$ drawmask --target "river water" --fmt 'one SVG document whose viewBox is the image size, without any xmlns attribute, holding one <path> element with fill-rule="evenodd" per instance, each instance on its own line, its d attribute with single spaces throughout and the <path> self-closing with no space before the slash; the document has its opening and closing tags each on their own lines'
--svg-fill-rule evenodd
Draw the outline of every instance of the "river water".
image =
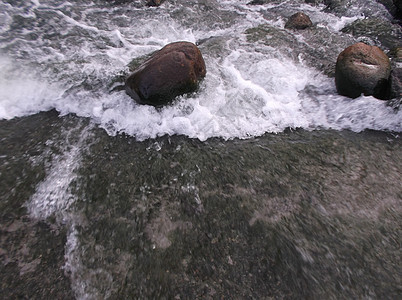
<svg viewBox="0 0 402 300">
<path fill-rule="evenodd" d="M 168 0 L 159 7 L 146 7 L 143 1 L 104 1 L 0 0 L 0 194 L 1 221 L 0 264 L 1 294 L 10 298 L 117 299 L 160 298 L 193 299 L 198 298 L 315 299 L 362 298 L 395 299 L 402 293 L 400 253 L 401 235 L 402 112 L 377 99 L 363 96 L 353 100 L 337 95 L 333 75 L 337 54 L 357 40 L 380 46 L 386 51 L 401 45 L 401 29 L 383 5 L 373 0 L 343 1 L 340 7 L 310 4 L 300 0 L 267 1 L 262 5 L 246 5 L 250 1 Z M 137 105 L 119 88 L 134 61 L 138 62 L 168 43 L 183 40 L 197 43 L 205 59 L 208 74 L 196 93 L 177 98 L 172 104 L 162 108 Z M 368 18 L 388 25 L 387 39 L 380 39 L 372 32 L 353 36 L 341 30 L 347 26 Z M 307 13 L 315 25 L 304 32 L 284 29 L 287 18 L 298 10 Z"/>
</svg>

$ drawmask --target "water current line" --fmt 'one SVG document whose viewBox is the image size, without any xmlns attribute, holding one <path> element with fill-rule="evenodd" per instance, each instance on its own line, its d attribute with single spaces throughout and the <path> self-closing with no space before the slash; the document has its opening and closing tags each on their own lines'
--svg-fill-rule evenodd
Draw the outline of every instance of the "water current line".
<svg viewBox="0 0 402 300">
<path fill-rule="evenodd" d="M 77 171 L 81 164 L 83 152 L 89 147 L 88 141 L 91 136 L 91 132 L 92 125 L 88 125 L 83 130 L 81 126 L 72 130 L 65 130 L 65 140 L 61 143 L 63 146 L 61 150 L 64 153 L 60 155 L 55 155 L 51 162 L 51 165 L 46 177 L 37 187 L 35 193 L 27 204 L 28 212 L 34 219 L 45 220 L 51 216 L 55 216 L 58 223 L 62 224 L 66 224 L 68 233 L 65 248 L 65 264 L 63 268 L 66 273 L 70 278 L 72 288 L 78 299 L 89 299 L 85 292 L 87 284 L 81 275 L 83 266 L 82 267 L 80 252 L 80 244 L 76 228 L 78 224 L 76 214 L 72 205 L 78 200 L 78 196 L 73 193 L 71 186 L 78 178 Z M 78 134 L 78 140 L 74 141 Z"/>
</svg>

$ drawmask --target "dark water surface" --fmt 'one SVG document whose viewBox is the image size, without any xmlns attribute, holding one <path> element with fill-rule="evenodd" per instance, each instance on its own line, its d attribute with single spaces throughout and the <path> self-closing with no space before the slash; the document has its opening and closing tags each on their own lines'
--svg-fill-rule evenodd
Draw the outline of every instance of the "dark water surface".
<svg viewBox="0 0 402 300">
<path fill-rule="evenodd" d="M 168 0 L 158 8 L 145 7 L 144 1 L 108 1 L 0 0 L 0 299 L 398 299 L 402 293 L 401 239 L 402 233 L 402 112 L 372 97 L 346 98 L 336 93 L 333 76 L 336 57 L 346 47 L 360 40 L 378 46 L 387 52 L 401 46 L 402 32 L 399 24 L 381 3 L 373 0 L 329 1 L 263 1 L 263 5 L 246 5 L 249 1 L 222 0 Z M 128 66 L 133 59 L 137 62 L 168 43 L 181 40 L 198 43 L 207 65 L 207 76 L 196 93 L 178 98 L 170 105 L 160 109 L 137 105 L 122 91 L 112 91 L 130 71 Z M 315 26 L 305 31 L 288 30 L 283 26 L 290 15 L 301 10 L 309 15 Z M 393 67 L 400 68 L 401 60 L 393 59 Z"/>
</svg>

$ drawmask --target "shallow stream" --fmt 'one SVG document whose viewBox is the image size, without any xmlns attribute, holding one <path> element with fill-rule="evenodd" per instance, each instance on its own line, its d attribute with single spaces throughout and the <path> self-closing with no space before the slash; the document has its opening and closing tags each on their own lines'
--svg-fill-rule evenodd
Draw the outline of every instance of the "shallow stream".
<svg viewBox="0 0 402 300">
<path fill-rule="evenodd" d="M 337 54 L 357 40 L 380 46 L 386 52 L 401 45 L 401 29 L 383 5 L 373 0 L 338 1 L 342 6 L 327 6 L 299 0 L 267 1 L 261 5 L 246 5 L 250 1 L 168 0 L 159 7 L 146 7 L 143 1 L 104 1 L 0 0 L 0 9 L 0 292 L 8 298 L 45 299 L 219 299 L 343 299 L 348 298 L 397 299 L 402 292 L 401 271 L 402 201 L 402 112 L 375 98 L 362 96 L 353 100 L 336 94 L 333 72 Z M 208 73 L 197 92 L 177 98 L 172 104 L 162 108 L 138 105 L 122 91 L 115 89 L 129 72 L 129 65 L 134 59 L 139 61 L 168 43 L 181 40 L 197 43 L 204 57 Z M 287 18 L 297 11 L 305 11 L 315 26 L 303 31 L 284 29 Z M 378 33 L 341 30 L 365 19 L 380 20 L 387 32 Z"/>
</svg>

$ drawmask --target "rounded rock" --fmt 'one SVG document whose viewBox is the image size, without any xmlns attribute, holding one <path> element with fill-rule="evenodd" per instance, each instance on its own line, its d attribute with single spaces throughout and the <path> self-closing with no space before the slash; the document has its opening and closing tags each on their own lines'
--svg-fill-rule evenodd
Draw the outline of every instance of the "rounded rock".
<svg viewBox="0 0 402 300">
<path fill-rule="evenodd" d="M 146 104 L 156 106 L 167 104 L 176 97 L 183 94 L 194 92 L 198 88 L 198 83 L 206 74 L 206 69 L 204 60 L 200 51 L 195 44 L 188 42 L 176 42 L 167 45 L 160 50 L 156 52 L 133 72 L 126 80 L 125 87 L 127 94 L 140 104 Z"/>
<path fill-rule="evenodd" d="M 390 60 L 387 56 L 380 48 L 362 43 L 357 43 L 347 48 L 339 54 L 336 64 L 335 73 L 335 82 L 338 93 L 347 97 L 356 98 L 363 94 L 367 96 L 371 95 L 380 99 L 387 99 L 389 96 L 389 80 L 391 68 Z"/>
<path fill-rule="evenodd" d="M 305 29 L 312 26 L 313 25 L 309 17 L 310 16 L 308 16 L 302 12 L 298 12 L 298 13 L 292 15 L 289 19 L 285 25 L 285 28 L 292 29 Z"/>
</svg>

